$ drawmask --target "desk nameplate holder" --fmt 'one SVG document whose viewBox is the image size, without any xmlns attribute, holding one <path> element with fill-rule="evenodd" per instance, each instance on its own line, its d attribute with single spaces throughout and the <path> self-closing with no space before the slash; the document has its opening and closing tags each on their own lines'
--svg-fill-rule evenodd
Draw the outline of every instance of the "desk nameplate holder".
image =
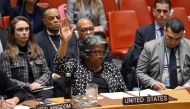
<svg viewBox="0 0 190 109">
<path fill-rule="evenodd" d="M 123 100 L 123 105 L 128 105 L 139 104 L 143 104 L 158 103 L 162 103 L 170 101 L 169 100 L 169 96 L 167 95 L 157 95 L 155 96 L 142 96 L 138 97 L 140 96 L 136 97 L 124 97 Z"/>
<path fill-rule="evenodd" d="M 72 109 L 72 106 L 70 102 L 68 102 L 66 103 L 52 104 L 53 105 L 49 104 L 51 105 L 46 104 L 42 105 L 38 105 L 38 106 L 34 108 L 29 108 L 32 109 Z"/>
</svg>

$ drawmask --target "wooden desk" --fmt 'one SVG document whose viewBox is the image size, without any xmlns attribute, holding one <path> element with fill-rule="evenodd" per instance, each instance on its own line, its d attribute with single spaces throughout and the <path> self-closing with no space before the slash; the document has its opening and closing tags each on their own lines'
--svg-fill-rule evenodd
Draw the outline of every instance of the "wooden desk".
<svg viewBox="0 0 190 109">
<path fill-rule="evenodd" d="M 130 105 L 122 105 L 122 100 L 111 100 L 107 99 L 106 101 L 104 100 L 99 100 L 98 104 L 99 103 L 102 107 L 97 107 L 96 109 L 102 108 L 107 109 L 114 109 L 112 108 L 117 109 L 190 109 L 190 93 L 189 89 L 184 89 L 180 90 L 169 90 L 161 91 L 161 93 L 166 94 L 167 94 L 172 97 L 178 99 L 174 101 L 169 101 L 168 103 L 164 103 L 150 104 L 146 104 Z"/>
<path fill-rule="evenodd" d="M 100 107 L 87 108 L 90 109 L 103 109 L 101 108 L 108 109 L 127 109 L 125 108 L 130 109 L 190 109 L 190 89 L 184 89 L 180 90 L 169 90 L 161 91 L 161 93 L 166 94 L 167 94 L 172 97 L 178 99 L 174 101 L 169 101 L 168 103 L 164 103 L 150 104 L 146 104 L 130 105 L 124 105 L 122 104 L 122 100 L 112 100 L 108 98 L 98 99 L 98 105 L 99 103 Z M 51 98 L 53 99 L 48 99 L 56 103 L 61 103 L 65 101 L 67 101 L 63 99 L 65 98 Z M 37 102 L 34 100 L 29 100 L 31 101 L 26 101 L 21 104 L 27 105 L 33 103 L 33 106 L 35 106 Z"/>
</svg>

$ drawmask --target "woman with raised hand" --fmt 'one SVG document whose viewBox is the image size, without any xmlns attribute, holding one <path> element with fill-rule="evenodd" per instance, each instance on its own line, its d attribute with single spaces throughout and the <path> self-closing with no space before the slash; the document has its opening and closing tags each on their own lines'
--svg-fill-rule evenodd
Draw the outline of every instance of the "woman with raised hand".
<svg viewBox="0 0 190 109">
<path fill-rule="evenodd" d="M 55 72 L 64 77 L 68 72 L 71 73 L 71 77 L 73 90 L 73 94 L 77 94 L 76 95 L 85 93 L 86 85 L 89 83 L 94 83 L 98 85 L 98 91 L 99 93 L 106 92 L 116 92 L 124 91 L 128 90 L 124 83 L 123 79 L 118 68 L 112 63 L 106 62 L 104 60 L 106 47 L 108 47 L 108 45 L 105 39 L 98 35 L 89 35 L 85 38 L 80 46 L 80 59 L 76 59 L 67 57 L 66 54 L 68 43 L 71 37 L 70 29 L 67 23 L 62 22 L 62 27 L 61 31 L 62 35 L 62 41 L 60 47 L 59 47 L 57 56 L 54 63 Z"/>
</svg>

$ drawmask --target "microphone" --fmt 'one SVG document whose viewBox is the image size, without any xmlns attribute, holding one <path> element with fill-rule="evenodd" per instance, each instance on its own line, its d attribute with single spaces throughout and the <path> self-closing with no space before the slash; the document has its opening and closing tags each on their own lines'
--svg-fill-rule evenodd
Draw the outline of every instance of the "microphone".
<svg viewBox="0 0 190 109">
<path fill-rule="evenodd" d="M 65 75 L 65 84 L 66 90 L 66 94 L 65 98 L 69 98 L 70 100 L 71 96 L 71 91 L 72 81 L 72 77 L 71 79 L 72 75 L 70 72 L 66 72 Z"/>
<path fill-rule="evenodd" d="M 141 92 L 140 88 L 141 90 L 139 79 L 137 75 L 136 74 L 136 78 L 138 87 L 138 95 L 134 93 L 129 91 L 128 93 L 134 95 L 134 97 L 124 97 L 123 100 L 123 105 L 127 105 L 140 104 L 144 104 L 155 103 L 159 103 L 168 102 L 169 100 L 169 96 L 167 95 L 161 94 L 155 91 L 150 89 L 142 90 L 142 94 Z"/>
</svg>

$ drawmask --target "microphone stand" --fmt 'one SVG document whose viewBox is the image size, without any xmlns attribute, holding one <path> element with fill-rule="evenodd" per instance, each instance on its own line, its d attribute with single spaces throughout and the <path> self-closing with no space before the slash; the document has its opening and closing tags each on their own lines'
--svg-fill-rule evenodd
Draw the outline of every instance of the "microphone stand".
<svg viewBox="0 0 190 109">
<path fill-rule="evenodd" d="M 138 88 L 139 94 L 139 98 L 140 96 L 140 85 L 138 76 L 136 74 Z"/>
<path fill-rule="evenodd" d="M 66 98 L 70 99 L 71 97 L 71 88 L 72 84 L 72 80 L 71 76 L 72 78 L 71 73 L 67 72 L 66 74 L 65 72 L 65 84 L 66 90 L 66 94 L 65 98 Z"/>
</svg>

